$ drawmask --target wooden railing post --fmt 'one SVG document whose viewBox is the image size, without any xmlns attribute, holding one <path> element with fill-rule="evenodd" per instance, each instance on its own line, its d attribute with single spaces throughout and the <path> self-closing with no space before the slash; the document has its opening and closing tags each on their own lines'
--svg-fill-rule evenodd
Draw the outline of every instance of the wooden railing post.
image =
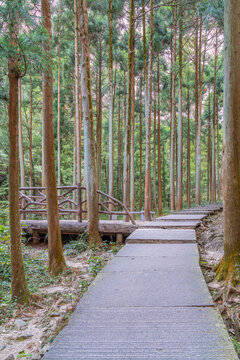
<svg viewBox="0 0 240 360">
<path fill-rule="evenodd" d="M 81 188 L 81 184 L 77 184 L 77 205 L 78 203 L 77 212 L 77 218 L 78 222 L 81 222 L 82 224 L 82 203 Z"/>
</svg>

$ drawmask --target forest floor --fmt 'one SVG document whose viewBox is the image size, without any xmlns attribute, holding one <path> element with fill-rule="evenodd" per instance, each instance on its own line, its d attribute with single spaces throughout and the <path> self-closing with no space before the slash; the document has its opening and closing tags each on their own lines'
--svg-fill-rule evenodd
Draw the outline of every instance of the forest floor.
<svg viewBox="0 0 240 360">
<path fill-rule="evenodd" d="M 86 249 L 87 245 L 85 241 L 80 240 L 70 242 L 64 246 L 64 253 L 68 268 L 63 276 L 54 279 L 49 276 L 47 272 L 47 249 L 46 245 L 32 247 L 31 245 L 24 247 L 24 257 L 31 260 L 30 265 L 31 271 L 27 270 L 28 281 L 31 293 L 33 293 L 30 306 L 19 307 L 15 304 L 11 304 L 7 298 L 3 304 L 3 296 L 0 300 L 0 360 L 28 359 L 35 360 L 40 359 L 49 348 L 51 343 L 60 330 L 65 326 L 71 314 L 74 310 L 80 298 L 93 280 L 96 275 L 120 248 L 114 244 L 106 244 L 99 248 Z"/>
<path fill-rule="evenodd" d="M 197 236 L 200 254 L 200 262 L 204 276 L 214 301 L 222 316 L 225 324 L 233 341 L 240 360 L 240 287 L 235 288 L 226 286 L 225 282 L 220 282 L 216 281 L 216 277 L 215 268 L 222 258 L 224 253 L 223 230 L 223 213 L 222 211 L 205 219 L 202 224 L 197 230 Z"/>
<path fill-rule="evenodd" d="M 27 263 L 27 277 L 31 293 L 33 293 L 31 305 L 27 307 L 19 307 L 9 302 L 7 298 L 0 298 L 0 360 L 28 359 L 35 360 L 40 359 L 50 346 L 54 338 L 65 325 L 83 293 L 84 293 L 98 272 L 112 257 L 120 248 L 114 244 L 105 244 L 101 249 L 87 249 L 86 240 L 82 239 L 68 243 L 63 247 L 68 267 L 64 276 L 52 279 L 47 273 L 47 250 L 46 245 L 24 247 L 24 256 Z M 239 294 L 240 288 L 228 288 L 222 283 L 218 283 L 215 279 L 215 267 L 223 256 L 223 218 L 222 211 L 205 219 L 202 224 L 197 230 L 197 236 L 201 258 L 200 262 L 208 287 L 228 329 L 240 359 L 240 298 Z"/>
</svg>

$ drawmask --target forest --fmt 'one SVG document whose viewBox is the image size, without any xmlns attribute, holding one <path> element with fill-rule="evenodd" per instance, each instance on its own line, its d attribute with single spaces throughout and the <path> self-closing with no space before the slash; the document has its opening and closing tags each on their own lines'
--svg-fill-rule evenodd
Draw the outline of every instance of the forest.
<svg viewBox="0 0 240 360">
<path fill-rule="evenodd" d="M 217 265 L 216 274 L 218 280 L 234 286 L 239 283 L 240 243 L 239 217 L 240 209 L 238 157 L 239 117 L 238 93 L 239 63 L 238 24 L 233 9 L 239 7 L 235 0 L 216 0 L 43 0 L 0 0 L 0 168 L 0 293 L 5 301 L 14 301 L 18 304 L 28 304 L 31 298 L 25 252 L 22 248 L 24 219 L 47 220 L 48 266 L 50 277 L 60 276 L 68 271 L 62 241 L 60 220 L 88 221 L 87 248 L 103 246 L 104 242 L 99 230 L 99 223 L 115 214 L 116 220 L 139 221 L 140 215 L 147 221 L 177 211 L 197 206 L 224 202 L 224 256 Z M 44 211 L 37 209 L 34 213 L 23 211 L 27 201 L 44 202 Z M 61 214 L 60 199 L 68 204 Z M 122 213 L 115 210 L 116 203 L 124 208 Z M 61 191 L 71 194 L 67 201 Z M 101 202 L 104 196 L 109 200 Z"/>
</svg>

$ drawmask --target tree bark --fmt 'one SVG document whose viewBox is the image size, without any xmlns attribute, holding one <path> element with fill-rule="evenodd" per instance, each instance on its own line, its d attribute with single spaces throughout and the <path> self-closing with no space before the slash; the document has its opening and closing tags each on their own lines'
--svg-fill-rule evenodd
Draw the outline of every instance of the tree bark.
<svg viewBox="0 0 240 360">
<path fill-rule="evenodd" d="M 48 241 L 49 263 L 49 271 L 54 275 L 61 273 L 65 268 L 66 266 L 63 254 L 62 242 L 59 221 L 57 192 L 55 166 L 54 144 L 53 125 L 53 80 L 51 46 L 52 36 L 51 17 L 50 0 L 41 0 L 41 8 L 43 24 L 48 34 L 48 40 L 45 41 L 43 45 L 43 50 L 47 63 L 43 73 L 43 145 L 44 161 L 46 185 L 47 207 L 48 229 Z"/>
<path fill-rule="evenodd" d="M 217 96 L 216 103 L 216 116 L 217 134 L 217 181 L 218 197 L 218 201 L 222 200 L 221 199 L 221 188 L 220 171 L 220 146 L 219 141 L 220 143 L 219 134 L 219 120 L 218 109 L 219 111 L 218 104 L 218 98 Z"/>
<path fill-rule="evenodd" d="M 99 216 L 98 209 L 97 183 L 96 180 L 96 171 L 94 153 L 94 131 L 92 103 L 91 88 L 90 61 L 89 43 L 88 34 L 88 22 L 87 5 L 86 0 L 80 0 L 80 25 L 81 47 L 81 78 L 82 98 L 84 129 L 84 153 L 85 167 L 86 189 L 87 195 L 88 217 L 89 246 L 102 244 L 102 240 L 98 231 Z"/>
<path fill-rule="evenodd" d="M 120 95 L 119 93 L 118 100 L 118 149 L 117 168 L 117 198 L 120 199 L 121 187 L 121 149 L 121 135 L 122 137 L 121 130 L 121 102 Z"/>
<path fill-rule="evenodd" d="M 216 89 L 217 69 L 217 63 L 218 53 L 217 55 L 218 47 L 218 33 L 216 28 L 216 32 L 215 51 L 215 59 L 214 76 L 214 80 L 213 109 L 212 129 L 212 186 L 211 199 L 211 203 L 215 203 L 216 201 L 216 162 L 215 139 L 215 133 L 216 113 Z"/>
<path fill-rule="evenodd" d="M 81 184 L 81 113 L 80 100 L 79 71 L 79 9 L 79 5 L 77 1 L 78 0 L 74 0 L 74 4 L 75 26 L 75 110 L 76 132 L 76 174 L 77 172 L 76 178 L 77 184 Z"/>
<path fill-rule="evenodd" d="M 182 0 L 179 0 L 179 96 L 178 117 L 178 166 L 177 170 L 178 174 L 177 191 L 177 210 L 181 210 L 182 208 L 182 186 L 183 168 L 182 164 L 183 150 L 183 146 L 182 142 L 183 132 L 182 125 L 183 127 L 182 120 L 182 84 L 183 80 L 182 75 L 182 24 Z"/>
<path fill-rule="evenodd" d="M 21 105 L 22 101 L 21 100 L 22 96 L 21 83 L 21 78 L 19 78 L 18 81 L 18 89 L 19 89 L 18 93 L 19 97 L 18 103 L 19 111 L 18 109 L 19 121 L 19 152 L 20 170 L 20 185 L 21 187 L 25 187 L 25 171 L 24 156 L 23 143 L 22 126 L 22 122 Z"/>
<path fill-rule="evenodd" d="M 191 171 L 190 152 L 190 145 L 191 147 L 190 138 L 190 93 L 189 84 L 188 86 L 188 97 L 187 102 L 188 106 L 187 115 L 188 126 L 187 141 L 187 205 L 189 209 L 191 206 Z"/>
<path fill-rule="evenodd" d="M 157 130 L 157 134 L 158 152 L 158 212 L 160 216 L 162 213 L 162 178 L 161 171 L 162 173 L 161 154 L 161 122 L 160 103 L 160 65 L 159 58 L 158 56 L 158 60 L 157 79 L 157 94 L 158 92 L 157 99 L 157 111 L 158 117 L 157 124 L 158 122 Z"/>
<path fill-rule="evenodd" d="M 142 77 L 140 77 L 140 101 L 139 126 L 139 150 L 140 148 L 139 157 L 139 211 L 143 210 L 142 209 Z"/>
<path fill-rule="evenodd" d="M 153 169 L 153 203 L 154 211 L 157 212 L 157 195 L 156 176 L 156 168 L 157 163 L 156 145 L 157 125 L 157 121 L 156 106 L 156 98 L 154 95 L 154 134 L 153 139 L 154 143 L 153 146 L 153 156 L 154 156 L 153 160 L 154 164 Z"/>
<path fill-rule="evenodd" d="M 132 55 L 133 51 L 134 19 L 134 0 L 130 0 L 130 6 L 129 27 L 128 50 L 128 99 L 127 112 L 125 128 L 125 151 L 124 149 L 125 154 L 124 167 L 124 178 L 123 182 L 124 186 L 124 196 L 123 201 L 126 207 L 129 208 L 130 202 L 130 165 L 131 143 L 131 128 L 132 106 L 132 79 L 133 63 L 133 59 Z M 128 217 L 125 217 L 125 220 L 129 220 Z"/>
<path fill-rule="evenodd" d="M 135 37 L 135 26 L 133 29 L 133 41 L 132 58 L 133 56 L 132 63 L 132 79 L 131 77 L 132 85 L 132 104 L 131 123 L 131 157 L 130 178 L 130 209 L 133 213 L 135 210 L 135 163 L 134 159 L 135 151 Z"/>
<path fill-rule="evenodd" d="M 171 111 L 171 137 L 170 160 L 170 207 L 171 211 L 175 211 L 175 142 L 176 120 L 176 98 L 175 100 L 176 94 L 176 68 L 175 70 L 176 62 L 176 44 L 177 22 L 177 0 L 175 0 L 174 4 L 174 22 L 173 45 L 172 78 L 172 93 L 171 100 L 172 104 Z"/>
<path fill-rule="evenodd" d="M 149 52 L 148 75 L 147 98 L 147 102 L 145 105 L 147 108 L 147 116 L 145 120 L 146 124 L 146 150 L 145 171 L 145 212 L 145 221 L 151 221 L 151 174 L 150 170 L 151 164 L 151 150 L 150 146 L 151 132 L 151 118 L 152 96 L 152 75 L 153 53 L 153 0 L 150 0 L 150 22 L 149 29 L 150 33 L 149 44 Z"/>
<path fill-rule="evenodd" d="M 32 152 L 32 128 L 33 110 L 33 95 L 32 82 L 31 65 L 30 68 L 30 114 L 29 133 L 29 186 L 32 187 L 33 185 L 33 169 Z M 32 195 L 32 192 L 29 193 Z"/>
<path fill-rule="evenodd" d="M 225 61 L 224 80 L 224 149 L 223 172 L 223 188 L 224 210 L 224 257 L 218 269 L 219 278 L 226 278 L 226 280 L 234 283 L 239 282 L 240 250 L 240 229 L 239 225 L 240 211 L 240 172 L 239 168 L 240 150 L 240 112 L 239 110 L 240 98 L 240 24 L 239 20 L 240 14 L 240 2 L 237 0 L 225 0 L 225 34 L 224 57 Z"/>
<path fill-rule="evenodd" d="M 201 163 L 200 154 L 200 143 L 199 122 L 199 19 L 197 14 L 196 28 L 195 43 L 195 203 L 197 206 L 200 202 L 200 161 Z"/>
<path fill-rule="evenodd" d="M 58 178 L 57 182 L 59 187 L 61 184 L 61 130 L 60 132 L 61 126 L 61 122 L 60 124 L 61 116 L 61 13 L 62 7 L 61 0 L 59 2 L 59 20 L 58 39 L 58 110 L 57 125 L 57 129 L 58 149 Z"/>
<path fill-rule="evenodd" d="M 100 191 L 101 189 L 101 166 L 102 146 L 102 41 L 100 38 L 99 49 L 99 62 L 98 77 L 99 85 L 98 83 L 99 90 L 98 88 L 99 94 L 98 99 L 98 107 L 97 128 L 97 187 Z"/>
<path fill-rule="evenodd" d="M 11 250 L 11 284 L 12 300 L 22 304 L 28 302 L 29 297 L 23 263 L 21 239 L 20 213 L 19 200 L 19 126 L 18 119 L 19 103 L 18 105 L 19 93 L 18 82 L 20 77 L 20 73 L 17 54 L 15 57 L 10 57 L 8 61 L 9 93 L 9 107 L 8 111 L 9 121 L 9 143 L 10 147 L 9 160 L 9 218 L 10 228 Z M 10 40 L 12 46 L 17 49 L 18 24 L 17 19 L 10 14 L 9 28 Z"/>
<path fill-rule="evenodd" d="M 208 186 L 208 201 L 210 200 L 212 192 L 212 157 L 211 138 L 211 94 L 209 90 L 209 100 L 208 119 L 208 166 L 209 176 L 208 181 L 209 179 Z"/>
<path fill-rule="evenodd" d="M 113 15 L 112 10 L 112 0 L 109 0 L 109 190 L 108 192 L 110 196 L 113 196 L 114 189 L 113 174 L 113 110 L 114 112 L 113 105 L 113 60 L 112 39 L 112 19 Z M 108 209 L 113 210 L 112 205 L 110 205 Z"/>
</svg>

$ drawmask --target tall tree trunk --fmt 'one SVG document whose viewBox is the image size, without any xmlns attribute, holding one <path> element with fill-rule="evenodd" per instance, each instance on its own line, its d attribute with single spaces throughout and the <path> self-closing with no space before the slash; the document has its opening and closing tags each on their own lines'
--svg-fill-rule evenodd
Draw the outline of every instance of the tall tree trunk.
<svg viewBox="0 0 240 360">
<path fill-rule="evenodd" d="M 58 109 L 57 128 L 58 148 L 58 180 L 57 182 L 59 187 L 61 184 L 61 134 L 60 130 L 61 126 L 60 122 L 61 118 L 61 13 L 62 7 L 61 0 L 59 2 L 59 23 L 58 38 L 59 36 L 58 43 Z"/>
<path fill-rule="evenodd" d="M 178 172 L 177 193 L 177 210 L 181 210 L 182 208 L 182 185 L 183 169 L 182 165 L 183 149 L 182 139 L 183 135 L 182 122 L 182 81 L 183 83 L 182 74 L 182 15 L 183 17 L 182 10 L 182 0 L 179 0 L 179 97 L 178 118 L 178 169 L 177 167 Z"/>
<path fill-rule="evenodd" d="M 191 171 L 190 152 L 190 145 L 191 147 L 190 138 L 190 93 L 189 84 L 188 86 L 188 97 L 187 101 L 188 103 L 187 118 L 188 124 L 187 143 L 187 205 L 189 209 L 191 206 Z"/>
<path fill-rule="evenodd" d="M 162 177 L 163 193 L 163 206 L 166 207 L 166 184 L 165 167 L 165 148 L 164 143 L 163 141 L 162 148 L 162 165 L 163 163 L 162 170 Z"/>
<path fill-rule="evenodd" d="M 217 183 L 218 197 L 218 201 L 220 201 L 221 197 L 221 189 L 220 172 L 220 154 L 219 137 L 219 123 L 218 106 L 218 98 L 217 96 L 216 103 L 216 116 L 217 134 Z"/>
<path fill-rule="evenodd" d="M 153 152 L 154 156 L 153 161 L 154 159 L 153 174 L 153 204 L 155 212 L 157 212 L 157 195 L 156 178 L 156 163 L 157 165 L 156 158 L 156 140 L 157 130 L 157 126 L 156 103 L 156 98 L 154 98 L 154 137 Z"/>
<path fill-rule="evenodd" d="M 208 183 L 209 192 L 208 201 L 210 200 L 212 192 L 212 156 L 211 139 L 211 94 L 209 90 L 209 103 L 208 120 L 208 159 L 209 169 L 208 167 L 209 173 L 209 185 Z"/>
<path fill-rule="evenodd" d="M 98 200 L 97 191 L 96 172 L 94 150 L 94 131 L 92 103 L 91 88 L 90 61 L 89 43 L 88 34 L 88 22 L 87 5 L 86 0 L 80 0 L 80 20 L 81 52 L 81 79 L 82 99 L 84 126 L 84 153 L 85 167 L 86 189 L 87 195 L 88 217 L 89 245 L 97 245 L 103 242 L 98 231 L 99 216 L 98 209 Z"/>
<path fill-rule="evenodd" d="M 172 104 L 171 115 L 171 137 L 170 160 L 170 207 L 171 211 L 175 211 L 175 142 L 176 120 L 176 98 L 175 100 L 176 94 L 176 68 L 175 70 L 176 62 L 176 44 L 177 22 L 177 0 L 175 0 L 174 5 L 174 27 L 173 32 L 174 30 L 173 39 L 173 50 L 172 73 L 172 93 L 171 100 Z"/>
<path fill-rule="evenodd" d="M 74 0 L 74 4 L 75 26 L 75 110 L 76 132 L 76 171 L 77 175 L 76 178 L 77 184 L 81 184 L 81 116 L 80 97 L 79 74 L 79 11 L 80 9 L 77 0 Z"/>
<path fill-rule="evenodd" d="M 159 57 L 158 55 L 158 60 L 157 79 L 157 94 L 158 92 L 157 99 L 157 109 L 158 119 L 157 124 L 158 122 L 157 131 L 157 135 L 158 141 L 157 139 L 158 147 L 158 214 L 161 215 L 162 213 L 162 178 L 161 171 L 162 173 L 161 166 L 162 168 L 161 161 L 161 122 L 160 103 L 160 66 Z"/>
<path fill-rule="evenodd" d="M 121 130 L 121 104 L 120 95 L 119 93 L 118 102 L 118 149 L 117 168 L 117 198 L 120 199 L 121 187 L 121 135 L 122 137 Z"/>
<path fill-rule="evenodd" d="M 131 125 L 131 158 L 130 177 L 130 209 L 133 213 L 135 210 L 135 164 L 134 160 L 135 150 L 135 38 L 134 40 L 135 34 L 135 30 L 133 27 L 133 47 L 132 58 L 133 56 L 132 63 L 132 79 L 131 77 L 132 85 L 132 104 Z"/>
<path fill-rule="evenodd" d="M 43 24 L 48 34 L 48 40 L 45 41 L 43 45 L 43 51 L 44 55 L 47 60 L 47 65 L 43 72 L 43 141 L 44 161 L 46 185 L 47 207 L 48 229 L 48 242 L 49 264 L 49 270 L 54 276 L 62 272 L 66 266 L 63 254 L 62 242 L 60 229 L 58 207 L 55 165 L 54 146 L 53 123 L 53 82 L 51 45 L 52 35 L 51 17 L 50 0 L 41 0 L 41 8 Z"/>
<path fill-rule="evenodd" d="M 31 65 L 30 68 L 30 114 L 29 133 L 29 186 L 32 187 L 33 185 L 33 169 L 32 152 L 32 128 L 33 110 L 33 95 L 32 82 Z M 32 195 L 32 192 L 29 193 Z"/>
<path fill-rule="evenodd" d="M 200 16 L 199 36 L 198 61 L 198 73 L 199 81 L 198 79 L 199 87 L 198 108 L 198 120 L 197 124 L 196 147 L 196 191 L 195 204 L 200 206 L 201 202 L 201 128 L 202 106 L 202 89 L 203 81 L 202 76 L 203 78 L 202 69 L 202 16 Z"/>
<path fill-rule="evenodd" d="M 152 96 L 152 75 L 153 53 L 153 0 L 150 0 L 150 26 L 149 51 L 148 75 L 147 99 L 147 103 L 145 105 L 147 108 L 147 116 L 145 120 L 146 122 L 146 149 L 145 172 L 145 221 L 151 221 L 151 174 L 150 170 L 151 164 L 151 150 L 150 146 L 151 130 L 151 118 Z"/>
<path fill-rule="evenodd" d="M 129 28 L 128 51 L 128 101 L 126 121 L 125 132 L 125 146 L 124 153 L 125 151 L 124 172 L 124 178 L 123 182 L 124 186 L 124 203 L 129 209 L 130 201 L 130 164 L 131 142 L 131 128 L 132 106 L 132 81 L 133 63 L 133 59 L 132 55 L 134 47 L 133 41 L 134 31 L 134 0 L 130 0 Z M 125 218 L 126 221 L 130 219 Z"/>
<path fill-rule="evenodd" d="M 196 205 L 200 205 L 201 203 L 201 131 L 202 109 L 202 101 L 203 93 L 202 89 L 203 85 L 204 67 L 204 59 L 203 62 L 203 66 L 202 63 L 202 16 L 200 16 L 199 39 L 199 46 L 198 67 L 199 84 L 198 113 L 197 133 L 196 140 L 196 196 L 195 201 Z"/>
<path fill-rule="evenodd" d="M 100 191 L 101 189 L 101 166 L 102 146 L 102 41 L 100 38 L 99 49 L 99 62 L 98 77 L 99 85 L 98 83 L 99 90 L 98 88 L 99 94 L 98 99 L 98 107 L 97 128 L 97 187 Z"/>
<path fill-rule="evenodd" d="M 218 273 L 219 279 L 224 278 L 228 281 L 235 283 L 239 283 L 240 250 L 240 229 L 239 225 L 240 211 L 240 174 L 239 170 L 240 148 L 240 113 L 239 111 L 240 97 L 240 24 L 239 20 L 240 14 L 240 2 L 236 0 L 225 0 L 225 44 L 224 48 L 225 52 L 224 57 L 225 61 L 224 80 L 224 150 L 223 173 L 223 188 L 224 210 L 224 257 L 218 269 Z"/>
<path fill-rule="evenodd" d="M 113 196 L 114 189 L 113 174 L 113 113 L 114 109 L 113 108 L 113 60 L 112 39 L 112 15 L 113 17 L 112 8 L 112 0 L 109 0 L 109 196 Z M 110 210 L 114 210 L 113 209 L 112 205 L 109 206 Z"/>
<path fill-rule="evenodd" d="M 11 287 L 12 299 L 17 301 L 19 303 L 26 303 L 29 297 L 23 263 L 21 239 L 20 213 L 19 200 L 19 124 L 18 103 L 19 93 L 18 82 L 20 77 L 20 73 L 17 54 L 14 56 L 9 58 L 8 63 L 9 91 L 9 107 L 8 111 L 9 121 L 9 143 L 10 147 L 9 162 L 9 216 L 10 228 L 11 250 Z M 9 25 L 10 42 L 13 48 L 17 49 L 18 24 L 14 14 L 10 14 Z"/>
<path fill-rule="evenodd" d="M 140 77 L 140 98 L 139 123 L 139 162 L 139 211 L 143 210 L 142 209 L 142 77 Z"/>
<path fill-rule="evenodd" d="M 23 144 L 22 125 L 22 118 L 21 105 L 22 101 L 21 100 L 22 96 L 21 83 L 21 78 L 19 78 L 18 83 L 19 92 L 18 90 L 19 99 L 18 102 L 19 111 L 18 109 L 19 121 L 19 152 L 20 170 L 20 185 L 21 187 L 25 187 L 25 172 L 24 155 Z"/>
<path fill-rule="evenodd" d="M 217 69 L 217 64 L 218 52 L 217 54 L 218 48 L 218 33 L 216 28 L 216 32 L 215 51 L 215 58 L 214 77 L 214 91 L 213 106 L 213 110 L 212 129 L 212 188 L 211 199 L 211 203 L 215 203 L 216 201 L 216 162 L 215 143 L 215 133 L 216 113 L 216 89 Z"/>
<path fill-rule="evenodd" d="M 200 202 L 200 165 L 201 161 L 200 154 L 200 143 L 199 122 L 199 55 L 199 19 L 197 14 L 196 28 L 195 45 L 195 203 L 197 206 Z"/>
</svg>

